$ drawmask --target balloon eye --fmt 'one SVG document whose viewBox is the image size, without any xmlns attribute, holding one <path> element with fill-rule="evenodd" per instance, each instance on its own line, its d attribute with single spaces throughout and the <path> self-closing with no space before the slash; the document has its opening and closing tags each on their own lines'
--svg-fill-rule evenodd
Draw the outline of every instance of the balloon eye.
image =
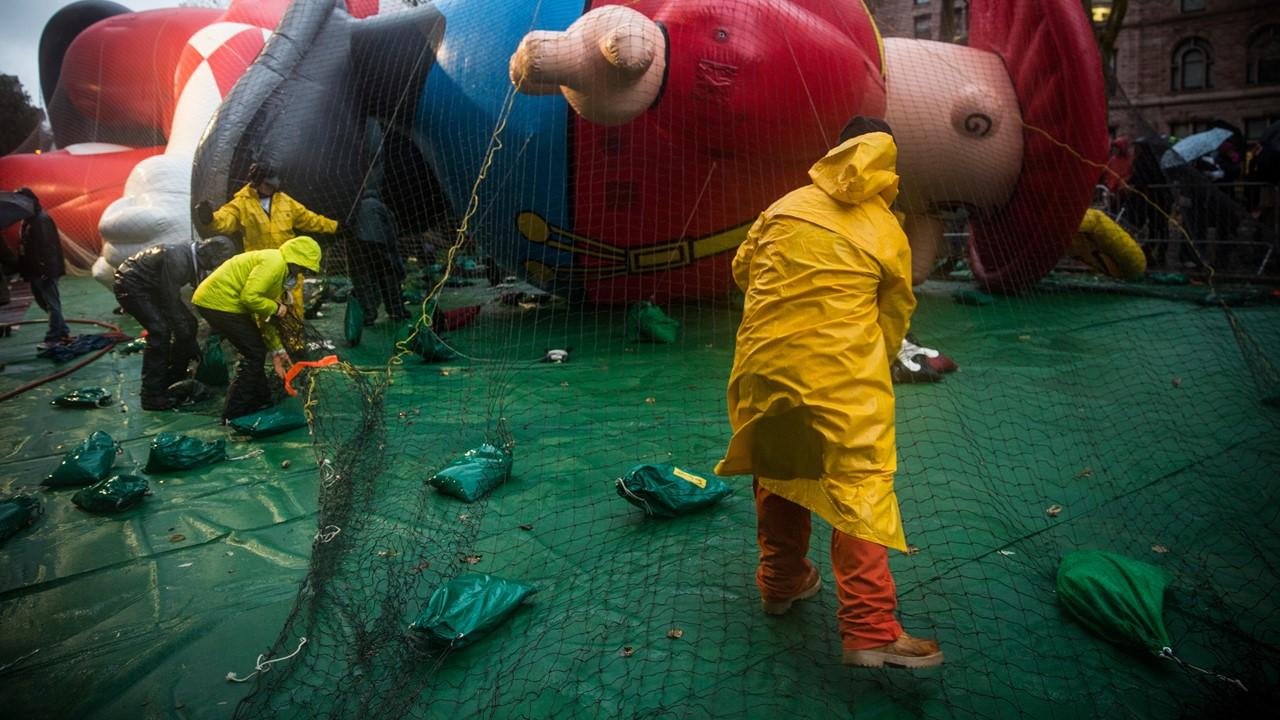
<svg viewBox="0 0 1280 720">
<path fill-rule="evenodd" d="M 719 42 L 725 42 L 728 38 L 728 34 L 726 30 L 722 29 L 718 29 L 715 34 L 715 39 Z"/>
</svg>

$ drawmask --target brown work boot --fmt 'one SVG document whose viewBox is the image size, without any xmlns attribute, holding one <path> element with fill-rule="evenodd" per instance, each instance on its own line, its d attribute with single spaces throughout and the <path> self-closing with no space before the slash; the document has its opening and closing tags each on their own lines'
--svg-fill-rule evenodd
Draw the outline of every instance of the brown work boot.
<svg viewBox="0 0 1280 720">
<path fill-rule="evenodd" d="M 762 596 L 761 601 L 762 610 L 768 615 L 782 615 L 789 611 L 795 602 L 813 597 L 820 591 L 822 585 L 820 575 L 816 568 L 810 568 L 810 578 L 804 589 L 797 594 L 787 598 L 777 599 L 772 599 Z"/>
<path fill-rule="evenodd" d="M 885 665 L 915 669 L 935 667 L 943 663 L 944 657 L 936 641 L 911 637 L 904 632 L 892 643 L 867 649 L 853 650 L 843 650 L 843 664 L 852 666 L 877 668 Z"/>
</svg>

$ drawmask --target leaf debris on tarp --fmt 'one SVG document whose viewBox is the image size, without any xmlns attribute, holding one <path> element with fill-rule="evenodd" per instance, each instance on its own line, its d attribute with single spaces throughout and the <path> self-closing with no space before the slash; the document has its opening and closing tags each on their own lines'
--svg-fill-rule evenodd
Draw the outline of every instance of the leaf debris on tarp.
<svg viewBox="0 0 1280 720">
<path fill-rule="evenodd" d="M 665 637 L 672 639 L 679 639 L 683 636 L 684 632 L 681 628 L 673 628 L 668 630 Z"/>
<path fill-rule="evenodd" d="M 1045 509 L 1045 514 L 1049 517 L 1057 517 L 1061 513 L 1063 509 L 1060 504 L 1054 504 Z"/>
</svg>

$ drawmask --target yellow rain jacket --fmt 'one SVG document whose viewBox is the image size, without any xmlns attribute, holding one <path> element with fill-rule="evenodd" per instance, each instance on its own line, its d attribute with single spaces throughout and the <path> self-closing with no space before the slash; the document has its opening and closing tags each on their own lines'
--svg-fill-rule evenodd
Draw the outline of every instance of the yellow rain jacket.
<svg viewBox="0 0 1280 720">
<path fill-rule="evenodd" d="M 216 234 L 229 235 L 241 233 L 246 251 L 262 250 L 279 248 L 287 240 L 299 233 L 333 234 L 337 228 L 337 222 L 311 211 L 285 193 L 278 191 L 272 196 L 270 216 L 263 210 L 258 194 L 253 187 L 246 185 L 239 190 L 230 201 L 213 213 L 213 222 L 207 228 Z"/>
<path fill-rule="evenodd" d="M 309 210 L 302 204 L 283 192 L 277 191 L 272 196 L 269 215 L 264 211 L 257 191 L 250 185 L 245 185 L 224 205 L 213 213 L 213 222 L 207 228 L 216 234 L 227 235 L 241 234 L 245 251 L 276 249 L 299 232 L 331 234 L 337 231 L 337 222 Z M 293 311 L 300 320 L 303 315 L 303 295 L 301 281 L 293 291 Z"/>
<path fill-rule="evenodd" d="M 733 265 L 734 278 L 746 295 L 727 394 L 733 436 L 716 472 L 721 475 L 753 474 L 766 489 L 815 512 L 845 533 L 900 550 L 907 549 L 892 480 L 896 466 L 894 396 L 889 366 L 903 339 L 915 302 L 911 289 L 911 261 L 907 238 L 889 207 L 897 195 L 896 146 L 890 135 L 877 132 L 854 137 L 833 149 L 808 171 L 812 183 L 780 198 L 759 217 L 738 250 Z"/>
<path fill-rule="evenodd" d="M 199 307 L 231 313 L 250 314 L 254 316 L 269 352 L 282 348 L 277 330 L 269 322 L 285 292 L 284 285 L 289 262 L 318 273 L 320 267 L 321 249 L 311 237 L 300 236 L 286 241 L 277 249 L 250 251 L 234 256 L 216 269 L 196 288 L 191 302 Z"/>
</svg>

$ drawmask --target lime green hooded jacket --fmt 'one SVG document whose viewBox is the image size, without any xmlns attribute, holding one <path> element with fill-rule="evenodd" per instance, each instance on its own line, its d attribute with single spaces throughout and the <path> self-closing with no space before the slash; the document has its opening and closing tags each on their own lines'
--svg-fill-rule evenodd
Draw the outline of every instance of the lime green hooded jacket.
<svg viewBox="0 0 1280 720">
<path fill-rule="evenodd" d="M 319 272 L 322 252 L 315 240 L 304 235 L 286 241 L 277 249 L 249 251 L 235 256 L 221 265 L 198 286 L 192 297 L 192 303 L 198 307 L 230 313 L 249 314 L 255 317 L 268 349 L 274 351 L 282 347 L 277 331 L 267 322 L 272 316 L 285 292 L 284 283 L 290 262 L 313 272 Z"/>
</svg>

